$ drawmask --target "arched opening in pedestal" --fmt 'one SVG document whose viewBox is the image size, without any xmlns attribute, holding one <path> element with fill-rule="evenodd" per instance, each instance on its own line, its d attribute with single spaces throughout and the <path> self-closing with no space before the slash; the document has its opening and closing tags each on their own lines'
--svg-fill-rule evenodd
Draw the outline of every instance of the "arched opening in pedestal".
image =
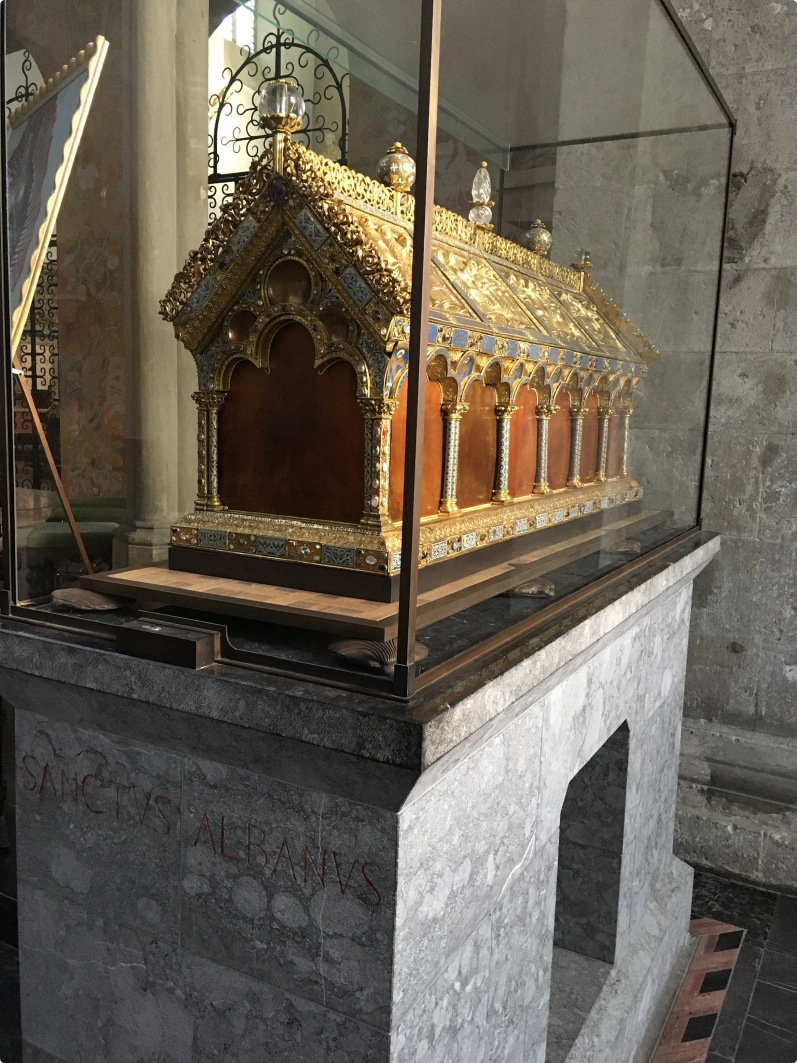
<svg viewBox="0 0 797 1063">
<path fill-rule="evenodd" d="M 561 812 L 548 1037 L 546 1063 L 564 1063 L 604 984 L 616 959 L 630 731 L 624 722 L 574 777 L 568 786 Z"/>
</svg>

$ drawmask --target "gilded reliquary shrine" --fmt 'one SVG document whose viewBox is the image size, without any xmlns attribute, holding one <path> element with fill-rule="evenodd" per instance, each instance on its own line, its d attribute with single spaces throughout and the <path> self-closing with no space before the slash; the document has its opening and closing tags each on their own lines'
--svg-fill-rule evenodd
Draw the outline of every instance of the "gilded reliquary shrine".
<svg viewBox="0 0 797 1063">
<path fill-rule="evenodd" d="M 194 357 L 198 373 L 198 492 L 195 509 L 172 528 L 171 569 L 343 593 L 376 600 L 395 600 L 400 567 L 414 200 L 405 181 L 385 186 L 288 140 L 279 144 L 279 166 L 268 152 L 262 154 L 169 290 L 161 309 Z M 569 526 L 636 501 L 642 493 L 629 468 L 628 442 L 634 392 L 657 352 L 591 279 L 589 256 L 570 269 L 495 234 L 488 227 L 435 207 L 428 331 L 420 558 L 427 587 L 491 564 L 497 546 L 523 539 L 522 550 L 540 530 Z M 314 583 L 306 567 L 326 573 Z"/>
</svg>

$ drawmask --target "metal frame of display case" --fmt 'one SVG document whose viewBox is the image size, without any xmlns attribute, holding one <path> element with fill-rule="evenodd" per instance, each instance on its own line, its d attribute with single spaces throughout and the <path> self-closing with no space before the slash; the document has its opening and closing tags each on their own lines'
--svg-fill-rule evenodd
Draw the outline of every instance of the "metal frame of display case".
<svg viewBox="0 0 797 1063">
<path fill-rule="evenodd" d="M 705 453 L 716 342 L 722 258 L 727 225 L 731 156 L 736 121 L 669 1 L 656 0 L 664 9 L 727 118 L 729 134 L 728 165 L 717 292 L 708 379 L 708 401 L 705 415 L 703 449 L 698 488 L 698 524 L 682 533 L 486 639 L 416 676 L 415 662 L 418 566 L 409 564 L 401 567 L 398 617 L 397 660 L 392 678 L 327 666 L 293 662 L 283 657 L 240 650 L 228 643 L 225 626 L 214 621 L 173 619 L 175 624 L 218 634 L 220 650 L 219 662 L 247 667 L 301 681 L 309 680 L 331 686 L 402 701 L 471 665 L 493 656 L 566 616 L 577 607 L 699 541 L 705 473 Z M 444 0 L 421 0 L 416 201 L 413 240 L 411 327 L 409 343 L 408 404 L 404 478 L 404 506 L 401 553 L 405 557 L 417 557 L 419 548 L 424 422 L 424 352 L 429 313 L 442 13 Z M 17 603 L 13 390 L 8 292 L 6 143 L 3 137 L 0 147 L 0 191 L 4 213 L 0 223 L 0 314 L 2 318 L 2 394 L 0 398 L 0 446 L 4 451 L 0 465 L 0 499 L 3 541 L 1 614 L 29 624 L 56 626 L 111 643 L 120 629 L 111 624 L 48 613 Z M 5 75 L 6 1 L 0 0 L 1 78 Z"/>
</svg>

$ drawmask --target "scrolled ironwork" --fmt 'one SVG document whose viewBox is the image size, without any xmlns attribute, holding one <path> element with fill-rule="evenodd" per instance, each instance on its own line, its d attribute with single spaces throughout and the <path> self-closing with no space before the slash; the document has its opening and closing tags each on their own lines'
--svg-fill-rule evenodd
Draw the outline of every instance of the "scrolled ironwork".
<svg viewBox="0 0 797 1063">
<path fill-rule="evenodd" d="M 17 106 L 28 101 L 33 94 L 38 90 L 39 84 L 35 80 L 31 80 L 30 76 L 33 66 L 33 60 L 30 52 L 27 49 L 23 51 L 22 72 L 24 80 L 15 90 L 13 94 L 5 100 L 9 112 Z"/>
<path fill-rule="evenodd" d="M 209 174 L 209 217 L 212 222 L 232 193 L 236 184 L 248 171 L 250 162 L 260 154 L 270 134 L 262 128 L 257 107 L 259 94 L 267 83 L 280 77 L 293 77 L 301 87 L 308 109 L 302 126 L 293 136 L 308 147 L 328 144 L 331 133 L 339 154 L 337 161 L 345 165 L 347 160 L 347 109 L 345 91 L 349 72 L 339 75 L 334 68 L 340 57 L 340 49 L 334 44 L 325 52 L 320 50 L 320 31 L 311 29 L 306 44 L 296 40 L 294 31 L 282 27 L 279 18 L 287 13 L 287 8 L 276 2 L 273 12 L 274 30 L 264 35 L 255 51 L 244 45 L 240 49 L 242 61 L 236 69 L 224 68 L 224 89 L 210 97 L 209 104 L 214 123 L 209 136 L 208 164 Z M 228 149 L 245 164 L 239 170 L 220 172 L 222 149 Z M 237 119 L 231 132 L 224 132 L 223 119 L 232 116 Z M 244 96 L 243 101 L 235 102 L 237 96 Z M 326 104 L 340 114 L 330 112 Z"/>
<path fill-rule="evenodd" d="M 55 235 L 51 241 L 36 288 L 28 322 L 22 334 L 19 350 L 19 360 L 30 384 L 40 418 L 45 427 L 49 443 L 60 466 L 58 318 L 57 283 L 57 246 Z M 22 400 L 22 392 L 15 387 L 15 446 L 17 487 L 37 489 L 55 490 L 28 407 Z"/>
</svg>

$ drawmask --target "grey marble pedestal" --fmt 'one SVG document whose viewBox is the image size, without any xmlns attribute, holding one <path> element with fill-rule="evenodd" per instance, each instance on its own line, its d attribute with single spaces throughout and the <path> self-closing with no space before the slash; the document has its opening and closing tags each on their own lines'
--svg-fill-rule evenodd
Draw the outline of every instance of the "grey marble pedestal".
<svg viewBox="0 0 797 1063">
<path fill-rule="evenodd" d="M 551 633 L 407 707 L 220 667 L 198 674 L 119 656 L 86 639 L 59 637 L 9 622 L 0 625 L 0 694 L 16 708 L 20 957 L 26 1063 L 540 1063 L 559 1060 L 623 1063 L 635 1059 L 686 942 L 692 873 L 671 855 L 691 581 L 718 548 L 708 537 L 700 546 L 606 596 Z M 567 991 L 568 969 L 600 969 L 576 1044 L 559 1007 L 549 1007 L 554 940 Z"/>
</svg>

